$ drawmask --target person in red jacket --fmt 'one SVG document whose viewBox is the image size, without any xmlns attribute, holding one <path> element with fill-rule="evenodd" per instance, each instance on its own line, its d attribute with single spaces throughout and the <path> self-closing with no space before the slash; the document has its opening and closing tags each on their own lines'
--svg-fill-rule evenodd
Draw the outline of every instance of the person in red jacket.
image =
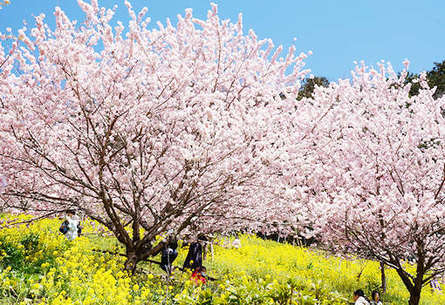
<svg viewBox="0 0 445 305">
<path fill-rule="evenodd" d="M 191 278 L 196 284 L 206 284 L 207 279 L 206 278 L 206 267 L 202 266 L 203 267 L 197 267 L 193 272 Z"/>
</svg>

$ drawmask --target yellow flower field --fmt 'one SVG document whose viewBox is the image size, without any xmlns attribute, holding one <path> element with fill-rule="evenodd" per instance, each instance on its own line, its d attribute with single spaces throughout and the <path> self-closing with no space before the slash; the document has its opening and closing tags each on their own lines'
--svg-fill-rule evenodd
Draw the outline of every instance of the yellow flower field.
<svg viewBox="0 0 445 305">
<path fill-rule="evenodd" d="M 83 236 L 71 242 L 58 232 L 61 219 L 43 219 L 28 225 L 22 224 L 4 228 L 0 232 L 0 304 L 87 304 L 185 304 L 349 304 L 353 290 L 361 288 L 368 294 L 380 285 L 380 274 L 378 262 L 336 257 L 320 251 L 262 240 L 250 235 L 241 236 L 242 247 L 238 249 L 228 249 L 218 245 L 227 244 L 227 238 L 220 237 L 213 245 L 213 252 L 209 247 L 205 264 L 210 275 L 217 279 L 199 287 L 189 279 L 189 274 L 176 271 L 169 280 L 156 264 L 141 263 L 135 276 L 131 277 L 122 271 L 124 257 L 92 250 L 122 251 L 113 239 L 96 224 L 84 222 Z M 388 294 L 384 296 L 384 304 L 407 304 L 408 294 L 395 272 L 387 269 Z M 428 287 L 424 287 L 421 304 L 445 304 L 445 296 L 439 292 L 434 292 Z M 18 222 L 31 218 L 25 215 L 17 216 L 3 215 L 0 219 L 3 228 L 8 221 Z M 188 250 L 183 247 L 175 264 L 181 265 Z"/>
</svg>

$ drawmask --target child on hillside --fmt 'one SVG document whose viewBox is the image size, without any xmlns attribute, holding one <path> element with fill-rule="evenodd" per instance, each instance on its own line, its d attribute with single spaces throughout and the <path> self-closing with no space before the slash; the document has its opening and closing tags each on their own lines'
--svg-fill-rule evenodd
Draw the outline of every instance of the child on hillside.
<svg viewBox="0 0 445 305">
<path fill-rule="evenodd" d="M 206 284 L 207 279 L 206 278 L 206 267 L 202 266 L 203 267 L 197 267 L 192 274 L 191 279 L 192 280 L 197 284 Z"/>
</svg>

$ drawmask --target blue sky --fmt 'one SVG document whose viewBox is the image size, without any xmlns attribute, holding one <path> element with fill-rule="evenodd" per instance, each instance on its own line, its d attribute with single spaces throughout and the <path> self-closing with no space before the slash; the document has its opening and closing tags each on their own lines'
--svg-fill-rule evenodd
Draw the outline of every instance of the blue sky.
<svg viewBox="0 0 445 305">
<path fill-rule="evenodd" d="M 271 38 L 276 45 L 282 44 L 287 47 L 294 42 L 298 51 L 313 50 L 313 55 L 306 60 L 306 67 L 312 70 L 314 75 L 327 77 L 333 81 L 339 78 L 347 78 L 354 66 L 353 62 L 363 60 L 369 65 L 373 65 L 378 61 L 383 59 L 391 62 L 397 71 L 402 69 L 402 61 L 407 58 L 411 61 L 410 70 L 415 73 L 433 68 L 433 62 L 445 61 L 445 0 L 287 0 L 213 0 L 219 7 L 220 18 L 236 20 L 239 12 L 243 12 L 244 29 L 252 28 L 260 38 Z M 11 4 L 0 11 L 0 31 L 4 32 L 8 26 L 14 29 L 21 27 L 23 19 L 32 22 L 32 16 L 44 12 L 47 16 L 47 21 L 53 24 L 54 17 L 52 13 L 55 6 L 60 6 L 71 19 L 83 20 L 83 15 L 75 0 L 10 0 Z M 137 10 L 147 5 L 152 22 L 159 21 L 164 22 L 168 16 L 175 22 L 177 13 L 183 14 L 185 8 L 193 7 L 194 15 L 199 18 L 205 17 L 211 1 L 201 0 L 132 0 L 132 4 Z M 128 18 L 123 0 L 103 0 L 98 2 L 103 6 L 111 7 L 115 4 L 119 5 L 118 13 L 115 18 L 124 21 Z"/>
</svg>

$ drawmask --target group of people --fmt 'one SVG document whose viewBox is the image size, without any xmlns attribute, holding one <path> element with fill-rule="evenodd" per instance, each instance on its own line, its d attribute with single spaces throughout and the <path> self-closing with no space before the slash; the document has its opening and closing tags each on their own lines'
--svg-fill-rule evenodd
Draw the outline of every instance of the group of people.
<svg viewBox="0 0 445 305">
<path fill-rule="evenodd" d="M 198 284 L 204 284 L 207 282 L 206 267 L 202 265 L 202 254 L 203 248 L 201 242 L 206 241 L 199 237 L 197 241 L 190 244 L 188 253 L 183 265 L 182 270 L 192 270 L 191 279 Z M 81 233 L 80 219 L 73 210 L 69 210 L 65 220 L 60 226 L 59 231 L 69 240 L 73 240 L 78 237 Z M 160 267 L 170 275 L 172 271 L 172 263 L 177 258 L 178 254 L 177 250 L 178 244 L 176 240 L 172 240 L 162 249 Z M 371 301 L 366 297 L 362 289 L 359 289 L 354 292 L 354 305 L 380 305 L 384 304 L 380 300 L 380 296 L 378 291 L 374 290 L 371 295 Z M 233 247 L 238 248 L 240 247 L 239 239 L 236 239 Z"/>
<path fill-rule="evenodd" d="M 383 305 L 383 304 L 380 299 L 380 295 L 378 291 L 376 290 L 372 291 L 371 298 L 373 298 L 369 301 L 366 297 L 362 289 L 359 289 L 354 292 L 354 305 Z"/>
<path fill-rule="evenodd" d="M 198 239 L 196 242 L 192 242 L 189 247 L 189 250 L 183 265 L 182 270 L 192 270 L 191 278 L 195 283 L 200 284 L 204 284 L 207 282 L 206 267 L 202 265 L 202 254 L 203 248 L 201 242 L 203 240 Z M 161 261 L 160 265 L 161 269 L 165 271 L 170 275 L 172 271 L 172 264 L 178 255 L 177 249 L 178 245 L 176 240 L 168 242 L 161 253 Z"/>
<path fill-rule="evenodd" d="M 205 241 L 201 236 L 197 241 L 190 244 L 188 254 L 184 262 L 182 270 L 186 270 L 187 269 L 192 270 L 191 278 L 197 283 L 205 284 L 207 280 L 206 269 L 202 264 L 202 250 L 203 250 L 201 242 Z M 69 240 L 73 240 L 80 236 L 82 228 L 80 225 L 80 218 L 73 209 L 66 212 L 66 217 L 58 230 Z M 161 257 L 160 268 L 170 275 L 172 271 L 172 264 L 178 255 L 177 249 L 178 245 L 177 240 L 172 240 L 166 244 L 161 253 Z"/>
</svg>

